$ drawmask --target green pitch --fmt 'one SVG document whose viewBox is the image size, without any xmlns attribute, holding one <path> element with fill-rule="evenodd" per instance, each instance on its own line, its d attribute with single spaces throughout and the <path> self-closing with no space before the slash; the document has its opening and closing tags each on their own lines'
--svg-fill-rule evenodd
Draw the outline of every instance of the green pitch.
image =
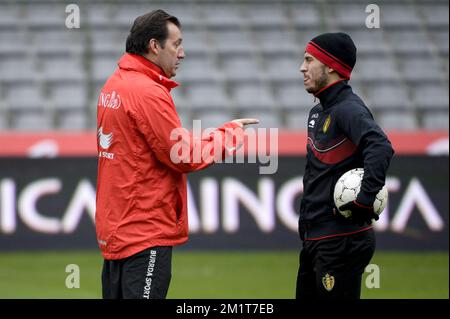
<svg viewBox="0 0 450 319">
<path fill-rule="evenodd" d="M 297 252 L 190 252 L 173 250 L 173 275 L 168 297 L 180 299 L 207 298 L 294 298 L 298 262 Z M 100 278 L 102 259 L 97 251 L 85 252 L 43 252 L 21 253 L 0 253 L 0 298 L 101 298 Z M 380 267 L 380 288 L 367 289 L 364 284 L 368 274 L 363 276 L 363 298 L 449 298 L 449 260 L 448 253 L 420 253 L 386 252 L 378 251 L 372 261 Z M 75 264 L 79 266 L 80 274 L 80 288 L 66 288 L 66 278 L 72 274 L 65 271 L 68 264 Z"/>
</svg>

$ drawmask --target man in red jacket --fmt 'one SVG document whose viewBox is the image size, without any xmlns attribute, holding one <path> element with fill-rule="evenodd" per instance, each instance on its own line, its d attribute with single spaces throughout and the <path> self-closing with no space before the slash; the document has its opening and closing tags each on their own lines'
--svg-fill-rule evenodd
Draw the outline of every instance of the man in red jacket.
<svg viewBox="0 0 450 319">
<path fill-rule="evenodd" d="M 186 173 L 203 169 L 227 155 L 233 154 L 243 141 L 243 125 L 257 123 L 254 119 L 240 119 L 229 122 L 206 137 L 198 138 L 182 128 L 170 92 L 179 84 L 169 79 L 175 75 L 181 61 L 185 56 L 182 44 L 182 35 L 178 19 L 161 10 L 156 10 L 141 16 L 135 20 L 126 42 L 126 52 L 118 62 L 118 67 L 102 88 L 97 106 L 98 166 L 96 221 L 97 241 L 104 257 L 102 276 L 103 298 L 140 298 L 149 299 L 166 297 L 171 277 L 171 265 L 172 247 L 187 242 L 188 236 Z M 172 150 L 181 145 L 183 150 L 182 155 Z M 201 156 L 194 156 L 196 150 L 201 150 Z"/>
</svg>

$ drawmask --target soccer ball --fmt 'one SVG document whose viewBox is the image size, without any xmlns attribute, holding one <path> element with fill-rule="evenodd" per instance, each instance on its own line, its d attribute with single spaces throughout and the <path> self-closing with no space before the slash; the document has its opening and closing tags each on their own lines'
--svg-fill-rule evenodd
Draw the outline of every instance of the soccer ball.
<svg viewBox="0 0 450 319">
<path fill-rule="evenodd" d="M 357 168 L 349 171 L 342 175 L 337 182 L 334 189 L 334 201 L 336 206 L 339 210 L 342 215 L 347 218 L 351 216 L 351 211 L 341 211 L 340 207 L 356 199 L 360 189 L 364 173 L 364 168 Z M 374 208 L 374 212 L 379 215 L 385 208 L 387 204 L 388 198 L 388 194 L 387 189 L 385 184 L 377 195 L 373 204 Z"/>
</svg>

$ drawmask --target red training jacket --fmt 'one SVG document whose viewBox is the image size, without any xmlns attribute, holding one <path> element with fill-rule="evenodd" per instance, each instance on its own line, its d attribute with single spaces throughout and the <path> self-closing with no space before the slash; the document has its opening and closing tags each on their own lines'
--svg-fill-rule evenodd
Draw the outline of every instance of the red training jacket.
<svg viewBox="0 0 450 319">
<path fill-rule="evenodd" d="M 221 128 L 216 130 L 205 138 L 196 138 L 191 132 L 180 130 L 181 124 L 169 91 L 179 84 L 167 78 L 159 67 L 141 56 L 132 54 L 125 54 L 120 60 L 117 69 L 104 85 L 98 100 L 97 110 L 98 160 L 98 173 L 95 222 L 98 243 L 105 259 L 113 260 L 125 258 L 152 246 L 172 246 L 182 244 L 188 240 L 187 191 L 186 173 L 203 169 L 219 158 L 232 154 L 243 142 L 243 130 L 237 123 L 227 123 Z M 219 148 L 214 149 L 214 136 L 222 141 Z M 194 152 L 200 150 L 203 158 Z M 193 162 L 194 158 L 201 159 L 198 163 Z"/>
</svg>

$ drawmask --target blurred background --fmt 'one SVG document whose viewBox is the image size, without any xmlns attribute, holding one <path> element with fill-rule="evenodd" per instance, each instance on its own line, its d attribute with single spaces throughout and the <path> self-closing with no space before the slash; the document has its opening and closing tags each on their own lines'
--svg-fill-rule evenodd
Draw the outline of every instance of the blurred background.
<svg viewBox="0 0 450 319">
<path fill-rule="evenodd" d="M 189 176 L 189 193 L 191 241 L 174 252 L 174 276 L 169 298 L 293 298 L 300 245 L 296 231 L 305 151 L 305 128 L 309 111 L 315 100 L 304 91 L 299 69 L 306 43 L 319 33 L 342 31 L 350 34 L 358 49 L 358 58 L 350 83 L 372 111 L 378 123 L 387 132 L 397 151 L 388 176 L 390 203 L 377 225 L 379 248 L 374 260 L 381 268 L 381 288 L 363 290 L 363 298 L 448 298 L 448 212 L 449 48 L 449 1 L 387 0 L 377 1 L 380 11 L 380 28 L 370 29 L 366 27 L 368 1 L 251 1 L 247 0 L 143 1 L 0 1 L 0 298 L 100 298 L 100 272 L 102 260 L 97 250 L 94 230 L 96 163 L 96 104 L 101 87 L 114 70 L 124 51 L 126 37 L 135 18 L 159 7 L 178 17 L 182 24 L 186 56 L 175 79 L 182 85 L 171 92 L 183 125 L 191 128 L 193 119 L 201 119 L 203 127 L 218 126 L 232 118 L 255 117 L 260 119 L 260 128 L 279 128 L 279 172 L 270 176 L 260 175 L 256 164 L 219 165 Z M 65 286 L 66 264 L 81 265 L 81 288 L 71 290 Z M 68 28 L 66 24 L 73 11 L 65 11 L 71 2 L 81 10 L 79 28 Z M 282 274 L 273 269 L 286 269 Z"/>
</svg>

